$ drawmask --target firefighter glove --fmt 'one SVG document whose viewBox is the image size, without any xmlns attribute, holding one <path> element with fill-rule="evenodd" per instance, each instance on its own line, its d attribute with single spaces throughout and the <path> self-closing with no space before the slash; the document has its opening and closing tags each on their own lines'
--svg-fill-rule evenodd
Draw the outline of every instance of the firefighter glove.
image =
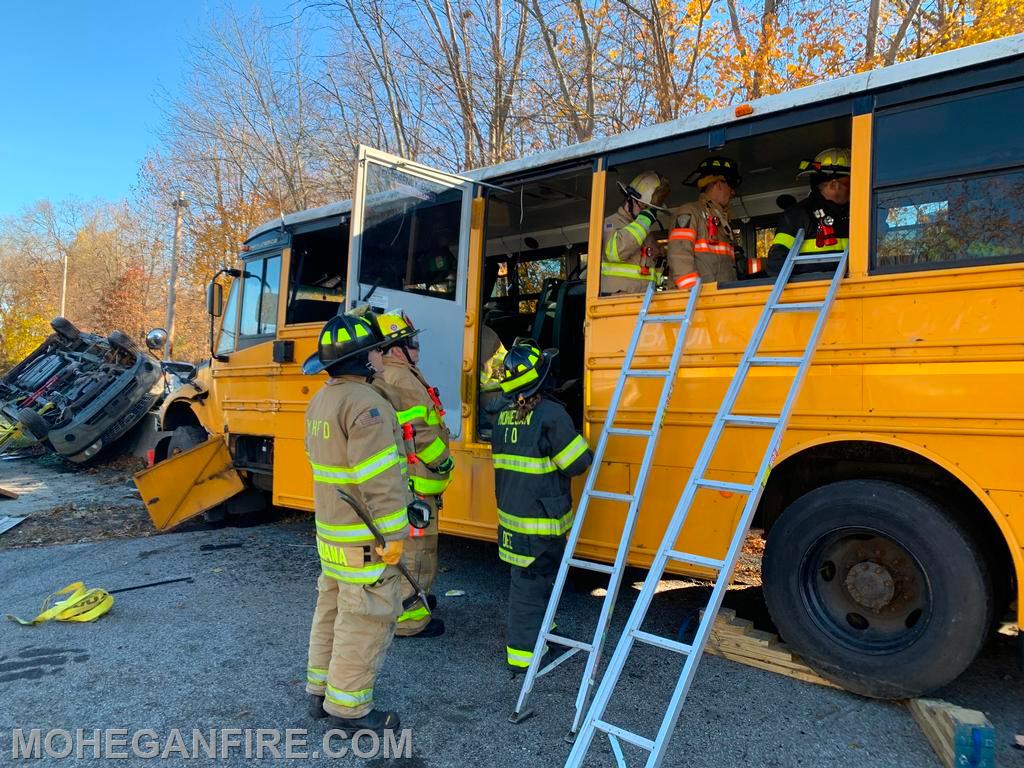
<svg viewBox="0 0 1024 768">
<path fill-rule="evenodd" d="M 659 223 L 657 217 L 653 209 L 645 208 L 636 215 L 636 220 L 645 224 L 647 229 L 650 229 L 655 223 Z"/>
<path fill-rule="evenodd" d="M 375 550 L 382 560 L 389 565 L 397 565 L 401 558 L 404 548 L 404 540 L 400 539 L 395 541 L 388 541 L 384 547 L 376 546 Z"/>
</svg>

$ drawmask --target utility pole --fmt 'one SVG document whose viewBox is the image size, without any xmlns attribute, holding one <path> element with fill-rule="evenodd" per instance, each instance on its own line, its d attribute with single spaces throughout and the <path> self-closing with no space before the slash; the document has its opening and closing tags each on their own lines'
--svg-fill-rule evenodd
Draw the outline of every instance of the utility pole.
<svg viewBox="0 0 1024 768">
<path fill-rule="evenodd" d="M 69 248 L 64 248 L 63 269 L 62 283 L 60 295 L 60 304 L 59 317 L 65 317 L 66 292 L 68 272 Z"/>
<path fill-rule="evenodd" d="M 171 203 L 176 212 L 174 236 L 171 261 L 169 273 L 166 322 L 166 328 L 168 335 L 165 348 L 164 359 L 170 359 L 173 352 L 174 326 L 174 316 L 176 293 L 176 283 L 181 235 L 181 228 L 184 209 L 188 204 L 183 191 L 179 191 L 177 198 Z"/>
</svg>

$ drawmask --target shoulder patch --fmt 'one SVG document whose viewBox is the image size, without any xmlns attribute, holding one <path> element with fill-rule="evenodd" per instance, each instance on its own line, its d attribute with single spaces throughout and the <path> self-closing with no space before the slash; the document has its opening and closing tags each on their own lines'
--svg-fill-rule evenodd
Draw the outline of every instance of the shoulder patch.
<svg viewBox="0 0 1024 768">
<path fill-rule="evenodd" d="M 363 428 L 383 423 L 383 418 L 379 409 L 374 406 L 360 415 L 354 422 L 354 427 Z"/>
<path fill-rule="evenodd" d="M 677 227 L 685 228 L 689 227 L 692 219 L 691 215 L 687 213 L 683 213 L 678 216 L 676 222 Z"/>
</svg>

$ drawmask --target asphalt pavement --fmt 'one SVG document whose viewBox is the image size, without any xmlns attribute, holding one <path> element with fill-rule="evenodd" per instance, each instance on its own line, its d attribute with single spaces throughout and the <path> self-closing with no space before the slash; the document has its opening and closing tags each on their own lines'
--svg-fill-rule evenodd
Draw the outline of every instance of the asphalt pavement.
<svg viewBox="0 0 1024 768">
<path fill-rule="evenodd" d="M 46 594 L 74 580 L 111 590 L 174 578 L 191 580 L 119 593 L 112 611 L 93 624 L 47 623 L 33 628 L 0 621 L 0 764 L 12 764 L 12 729 L 151 729 L 162 739 L 172 730 L 309 728 L 309 744 L 316 746 L 329 726 L 307 718 L 304 685 L 306 644 L 318 568 L 308 519 L 251 527 L 174 533 L 148 538 L 12 550 L 0 553 L 1 611 L 31 618 Z M 531 701 L 537 716 L 517 726 L 506 721 L 520 688 L 505 669 L 503 654 L 507 575 L 491 544 L 441 537 L 442 572 L 435 588 L 449 632 L 439 640 L 403 639 L 394 643 L 376 686 L 378 705 L 400 711 L 403 726 L 412 729 L 413 756 L 409 759 L 309 758 L 300 763 L 377 766 L 394 763 L 424 768 L 562 766 L 570 747 L 563 741 L 582 664 L 577 658 L 539 682 Z M 737 766 L 932 767 L 940 763 L 904 707 L 801 682 L 717 658 L 705 657 L 671 744 L 666 766 L 729 768 Z M 1024 766 L 1024 753 L 1010 748 L 1014 733 L 1024 731 L 1023 675 L 1013 666 L 1013 640 L 996 638 L 973 668 L 939 696 L 986 712 L 999 729 L 1000 766 Z M 672 653 L 654 651 L 629 665 L 610 717 L 617 725 L 652 733 L 679 665 Z M 706 585 L 670 580 L 658 597 L 649 629 L 671 635 L 708 594 Z M 559 619 L 560 630 L 577 637 L 593 622 L 598 605 L 590 584 L 576 584 Z M 763 608 L 756 588 L 732 591 L 726 602 L 751 619 Z M 628 573 L 616 619 L 621 626 L 643 574 Z M 602 744 L 589 765 L 614 766 L 612 753 Z M 217 764 L 250 764 L 239 749 Z M 119 763 L 148 766 L 154 761 L 134 756 Z M 61 764 L 45 757 L 31 764 Z M 630 765 L 643 765 L 634 753 Z"/>
</svg>

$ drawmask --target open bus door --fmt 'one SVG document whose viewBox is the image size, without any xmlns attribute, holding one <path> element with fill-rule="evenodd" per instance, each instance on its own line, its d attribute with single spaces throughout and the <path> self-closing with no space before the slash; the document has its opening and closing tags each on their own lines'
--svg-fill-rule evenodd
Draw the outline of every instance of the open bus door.
<svg viewBox="0 0 1024 768">
<path fill-rule="evenodd" d="M 422 332 L 420 368 L 429 382 L 438 389 L 449 416 L 447 422 L 454 438 L 461 431 L 461 377 L 467 296 L 469 237 L 472 200 L 472 181 L 360 145 L 358 152 L 350 233 L 348 306 L 352 308 L 366 303 L 378 311 L 403 309 Z"/>
</svg>

